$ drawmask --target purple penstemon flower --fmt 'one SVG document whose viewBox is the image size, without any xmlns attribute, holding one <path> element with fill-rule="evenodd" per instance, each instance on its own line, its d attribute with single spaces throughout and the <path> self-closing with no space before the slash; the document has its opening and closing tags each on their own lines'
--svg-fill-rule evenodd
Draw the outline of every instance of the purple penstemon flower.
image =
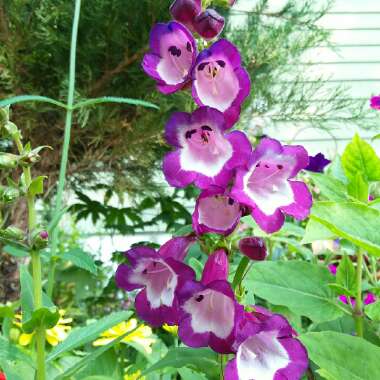
<svg viewBox="0 0 380 380">
<path fill-rule="evenodd" d="M 370 107 L 375 110 L 380 110 L 380 95 L 378 96 L 373 96 L 370 100 Z"/>
<path fill-rule="evenodd" d="M 244 317 L 238 323 L 236 327 L 236 337 L 233 347 L 236 354 L 235 358 L 228 363 L 225 369 L 225 380 L 250 380 L 254 379 L 263 380 L 278 380 L 283 379 L 300 380 L 308 366 L 308 358 L 306 350 L 302 344 L 293 336 L 294 332 L 290 325 L 284 317 L 276 314 L 262 314 L 260 318 L 253 314 L 245 313 Z"/>
<path fill-rule="evenodd" d="M 244 133 L 239 131 L 225 132 L 226 126 L 223 114 L 218 110 L 208 107 L 201 107 L 191 114 L 180 112 L 174 113 L 166 125 L 165 134 L 167 142 L 177 149 L 165 155 L 163 166 L 163 172 L 169 184 L 175 187 L 184 187 L 192 183 L 202 189 L 207 188 L 212 185 L 225 187 L 233 176 L 233 169 L 246 163 L 252 149 L 249 141 Z"/>
<path fill-rule="evenodd" d="M 242 215 L 242 209 L 238 202 L 235 202 L 223 188 L 213 187 L 203 191 L 198 197 L 192 218 L 194 231 L 199 235 L 210 232 L 225 235 L 231 234 L 235 229 Z"/>
<path fill-rule="evenodd" d="M 260 261 L 265 260 L 267 253 L 266 247 L 264 239 L 256 237 L 248 237 L 241 239 L 239 242 L 239 250 L 246 256 L 252 260 L 256 261 Z"/>
<path fill-rule="evenodd" d="M 191 71 L 195 62 L 197 51 L 196 43 L 193 37 L 186 27 L 174 21 L 167 24 L 161 23 L 155 25 L 152 30 L 150 36 L 150 52 L 146 54 L 143 59 L 142 66 L 145 72 L 150 76 L 157 81 L 157 87 L 160 92 L 167 94 L 177 91 L 184 87 L 190 80 Z"/>
<path fill-rule="evenodd" d="M 313 156 L 309 156 L 309 163 L 305 169 L 305 170 L 313 172 L 316 172 L 323 173 L 325 167 L 331 163 L 331 161 L 325 158 L 325 156 L 321 153 L 316 154 L 318 155 Z"/>
<path fill-rule="evenodd" d="M 309 215 L 312 204 L 312 196 L 305 183 L 293 179 L 299 171 L 308 165 L 308 154 L 302 146 L 283 146 L 276 140 L 268 138 L 263 138 L 252 154 L 247 168 L 238 168 L 235 182 L 230 195 L 237 201 L 250 207 L 252 216 L 261 228 L 268 233 L 276 232 L 281 228 L 284 222 L 284 214 L 288 214 L 299 220 L 303 220 Z"/>
<path fill-rule="evenodd" d="M 215 351 L 221 353 L 232 353 L 231 346 L 234 340 L 234 329 L 237 322 L 241 316 L 244 308 L 236 302 L 233 290 L 227 280 L 228 274 L 228 259 L 224 250 L 218 250 L 211 255 L 206 263 L 203 273 L 202 278 L 200 282 L 192 281 L 187 282 L 182 288 L 179 293 L 182 316 L 179 323 L 179 335 L 182 341 L 187 345 L 191 347 L 204 347 L 209 346 Z"/>
<path fill-rule="evenodd" d="M 192 72 L 192 77 L 193 81 L 192 90 L 193 97 L 196 103 L 201 106 L 209 106 L 217 109 L 225 114 L 226 121 L 229 127 L 233 125 L 239 118 L 242 103 L 249 94 L 251 85 L 249 76 L 247 72 L 242 66 L 240 54 L 237 48 L 230 42 L 224 39 L 220 39 L 209 48 L 202 51 L 198 56 Z"/>
<path fill-rule="evenodd" d="M 154 326 L 160 326 L 165 323 L 170 324 L 178 324 L 178 301 L 176 296 L 178 289 L 182 286 L 185 281 L 194 280 L 195 274 L 193 270 L 182 262 L 186 254 L 189 247 L 194 241 L 194 237 L 178 237 L 172 239 L 161 247 L 158 252 L 152 248 L 143 246 L 133 248 L 126 252 L 125 255 L 129 261 L 129 265 L 123 264 L 119 265 L 116 274 L 116 282 L 119 287 L 127 291 L 131 291 L 137 289 L 142 289 L 136 297 L 135 301 L 136 311 L 141 318 Z"/>
</svg>

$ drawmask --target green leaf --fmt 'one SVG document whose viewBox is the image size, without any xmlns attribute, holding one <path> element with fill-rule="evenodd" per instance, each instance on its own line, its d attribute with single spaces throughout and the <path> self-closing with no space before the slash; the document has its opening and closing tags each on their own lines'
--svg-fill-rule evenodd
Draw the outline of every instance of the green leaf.
<svg viewBox="0 0 380 380">
<path fill-rule="evenodd" d="M 147 369 L 142 374 L 142 376 L 152 372 L 164 369 L 169 367 L 174 368 L 178 368 L 187 367 L 196 371 L 204 373 L 207 375 L 213 374 L 219 370 L 219 366 L 217 354 L 210 349 L 204 348 L 197 349 L 184 347 L 177 347 L 169 350 L 165 357 L 160 360 Z"/>
<path fill-rule="evenodd" d="M 132 330 L 115 339 L 106 345 L 98 348 L 77 362 L 72 366 L 67 369 L 60 375 L 55 378 L 55 380 L 62 380 L 68 378 L 76 373 L 81 369 L 88 365 L 99 357 L 111 348 L 123 340 L 127 336 L 131 334 L 135 330 Z"/>
<path fill-rule="evenodd" d="M 335 178 L 326 174 L 318 173 L 309 173 L 310 176 L 315 185 L 318 187 L 322 195 L 329 200 L 338 201 L 347 200 L 347 192 L 346 185 L 342 182 Z"/>
<path fill-rule="evenodd" d="M 350 181 L 354 180 L 357 173 L 360 173 L 363 177 L 365 181 L 380 181 L 380 160 L 375 151 L 367 142 L 363 140 L 356 134 L 351 142 L 347 146 L 342 156 L 342 165 L 347 176 Z"/>
<path fill-rule="evenodd" d="M 22 96 L 17 96 L 6 99 L 0 101 L 0 107 L 4 107 L 10 105 L 18 103 L 27 102 L 44 102 L 56 105 L 63 108 L 67 108 L 65 104 L 54 99 L 48 97 L 35 95 L 20 95 Z"/>
<path fill-rule="evenodd" d="M 3 249 L 3 251 L 12 256 L 17 257 L 27 257 L 29 256 L 29 252 L 26 250 L 16 247 L 10 245 L 6 245 Z"/>
<path fill-rule="evenodd" d="M 337 284 L 348 290 L 350 295 L 354 295 L 356 290 L 357 285 L 356 274 L 355 268 L 352 262 L 347 255 L 343 255 L 345 256 L 340 260 L 336 275 L 336 280 Z"/>
<path fill-rule="evenodd" d="M 350 181 L 348 185 L 348 191 L 349 195 L 359 200 L 359 201 L 367 203 L 368 202 L 369 186 L 368 182 L 365 181 L 361 173 L 357 172 Z"/>
<path fill-rule="evenodd" d="M 336 235 L 335 235 L 326 227 L 322 224 L 315 220 L 311 218 L 310 218 L 306 226 L 305 233 L 301 241 L 301 244 L 307 244 L 320 240 L 330 240 L 335 239 Z"/>
<path fill-rule="evenodd" d="M 20 268 L 21 297 L 22 319 L 23 330 L 27 333 L 32 333 L 37 327 L 42 326 L 46 328 L 51 328 L 55 326 L 59 319 L 59 313 L 57 309 L 49 298 L 44 292 L 42 295 L 42 299 L 43 307 L 35 310 L 34 303 L 33 280 L 25 265 L 21 265 Z"/>
<path fill-rule="evenodd" d="M 301 261 L 273 262 L 257 262 L 253 268 L 247 275 L 243 283 L 247 289 L 252 289 L 255 294 L 275 305 L 282 305 L 287 307 L 294 313 L 308 317 L 312 320 L 318 322 L 333 320 L 340 317 L 345 313 L 350 313 L 343 305 L 338 304 L 335 296 L 328 286 L 328 284 L 333 282 L 334 278 L 329 272 L 327 268 Z"/>
<path fill-rule="evenodd" d="M 9 341 L 8 340 L 1 336 L 0 337 L 0 360 L 4 360 L 15 361 L 19 360 L 24 362 L 33 367 L 34 367 L 33 361 L 31 357 L 22 351 L 15 345 L 14 345 Z"/>
<path fill-rule="evenodd" d="M 190 234 L 194 232 L 191 224 L 190 224 L 182 227 L 176 231 L 175 232 L 173 235 L 174 236 L 185 236 Z"/>
<path fill-rule="evenodd" d="M 35 196 L 43 193 L 43 186 L 44 180 L 48 177 L 46 176 L 39 176 L 35 178 L 34 178 L 31 183 L 29 187 L 28 191 L 30 195 Z"/>
<path fill-rule="evenodd" d="M 101 333 L 118 324 L 123 321 L 128 320 L 132 314 L 132 312 L 123 311 L 123 312 L 114 313 L 99 320 L 85 327 L 79 328 L 72 330 L 66 339 L 54 348 L 48 356 L 47 359 L 48 362 L 52 361 L 60 355 L 68 351 L 70 351 L 76 348 L 84 345 L 96 339 Z"/>
<path fill-rule="evenodd" d="M 365 306 L 365 312 L 368 317 L 372 320 L 375 321 L 380 322 L 380 301 L 376 301 L 376 302 Z"/>
<path fill-rule="evenodd" d="M 78 247 L 66 252 L 61 256 L 59 257 L 63 260 L 66 260 L 71 261 L 74 265 L 83 269 L 91 273 L 96 274 L 97 272 L 97 267 L 94 260 L 89 253 L 88 253 L 84 251 L 80 248 Z"/>
<path fill-rule="evenodd" d="M 112 377 L 100 375 L 96 375 L 94 376 L 89 376 L 84 379 L 85 380 L 116 380 Z"/>
<path fill-rule="evenodd" d="M 65 207 L 65 208 L 54 214 L 53 218 L 49 224 L 47 229 L 50 235 L 56 227 L 60 221 L 61 219 L 68 210 L 71 207 Z"/>
<path fill-rule="evenodd" d="M 190 267 L 194 270 L 196 274 L 196 277 L 199 281 L 201 278 L 204 266 L 199 260 L 194 257 L 190 257 L 188 261 Z"/>
<path fill-rule="evenodd" d="M 380 256 L 380 211 L 363 204 L 348 202 L 315 202 L 311 212 L 311 217 L 326 227 L 335 235 L 347 239 L 356 245 L 377 256 Z"/>
<path fill-rule="evenodd" d="M 100 97 L 98 98 L 88 99 L 80 102 L 74 105 L 73 110 L 90 106 L 97 104 L 106 103 L 116 103 L 127 104 L 146 107 L 149 108 L 159 109 L 160 108 L 156 105 L 152 103 L 145 101 L 136 99 L 119 97 Z"/>
<path fill-rule="evenodd" d="M 309 355 L 310 359 L 322 369 L 326 371 L 336 380 L 371 380 L 377 379 L 379 374 L 380 352 L 380 348 L 372 344 L 361 338 L 334 332 L 315 332 L 302 335 L 299 338 L 306 347 Z"/>
<path fill-rule="evenodd" d="M 12 319 L 13 318 L 15 313 L 14 312 L 13 308 L 10 306 L 5 305 L 1 305 L 0 308 L 0 318 L 8 318 Z"/>
<path fill-rule="evenodd" d="M 241 282 L 244 274 L 249 264 L 250 260 L 248 257 L 244 256 L 243 255 L 236 270 L 233 280 L 232 285 L 233 289 L 237 289 L 236 288 Z"/>
</svg>

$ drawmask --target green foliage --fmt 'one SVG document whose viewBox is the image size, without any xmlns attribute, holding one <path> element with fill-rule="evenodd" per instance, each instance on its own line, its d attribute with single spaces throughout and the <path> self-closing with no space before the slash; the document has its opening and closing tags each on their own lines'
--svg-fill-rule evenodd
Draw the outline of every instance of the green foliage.
<svg viewBox="0 0 380 380">
<path fill-rule="evenodd" d="M 363 380 L 376 379 L 378 375 L 378 364 L 380 360 L 380 348 L 368 342 L 361 338 L 355 337 L 349 335 L 332 332 L 317 332 L 301 335 L 300 339 L 307 348 L 310 359 L 320 367 L 324 372 L 329 374 L 329 377 L 324 376 L 325 378 L 339 380 Z"/>
<path fill-rule="evenodd" d="M 243 284 L 249 291 L 275 305 L 284 305 L 297 314 L 307 316 L 312 320 L 318 322 L 333 320 L 341 316 L 345 313 L 345 308 L 338 304 L 333 294 L 327 285 L 333 281 L 333 278 L 327 269 L 313 264 L 297 261 L 290 261 L 288 262 L 260 262 L 255 264 L 253 270 L 248 273 Z"/>
<path fill-rule="evenodd" d="M 60 259 L 65 260 L 71 261 L 72 263 L 78 267 L 83 269 L 93 274 L 97 274 L 97 267 L 94 260 L 92 256 L 80 248 L 78 247 L 66 252 L 62 255 L 61 254 Z"/>
</svg>

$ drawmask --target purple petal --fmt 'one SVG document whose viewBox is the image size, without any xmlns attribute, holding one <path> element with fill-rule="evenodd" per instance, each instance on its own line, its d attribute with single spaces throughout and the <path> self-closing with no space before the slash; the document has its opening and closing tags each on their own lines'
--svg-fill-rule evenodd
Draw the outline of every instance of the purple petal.
<svg viewBox="0 0 380 380">
<path fill-rule="evenodd" d="M 373 96 L 370 101 L 370 107 L 375 110 L 380 110 L 380 96 Z"/>
<path fill-rule="evenodd" d="M 194 181 L 197 175 L 195 172 L 189 172 L 182 169 L 180 163 L 180 151 L 175 151 L 166 154 L 164 158 L 163 165 L 163 172 L 167 181 L 171 186 L 176 187 L 185 187 Z"/>
<path fill-rule="evenodd" d="M 225 368 L 224 375 L 225 380 L 241 380 L 239 377 L 237 368 L 236 359 L 231 359 L 227 364 Z"/>
<path fill-rule="evenodd" d="M 175 22 L 171 22 L 167 24 L 158 23 L 153 27 L 150 36 L 150 52 L 145 55 L 143 59 L 142 66 L 145 72 L 157 81 L 158 88 L 161 92 L 166 93 L 174 92 L 183 87 L 189 81 L 192 68 L 195 61 L 197 50 L 196 43 L 192 35 L 182 24 Z"/>
<path fill-rule="evenodd" d="M 301 170 L 307 167 L 309 163 L 309 158 L 308 154 L 306 150 L 303 146 L 297 145 L 285 145 L 283 148 L 283 154 L 287 156 L 292 157 L 295 159 L 295 164 L 290 174 L 290 177 L 295 177 L 298 173 Z"/>
<path fill-rule="evenodd" d="M 232 158 L 228 161 L 227 166 L 228 169 L 234 169 L 243 166 L 247 165 L 252 153 L 252 146 L 245 133 L 238 131 L 233 131 L 225 135 L 227 139 L 231 144 L 234 152 Z"/>
<path fill-rule="evenodd" d="M 137 296 L 135 300 L 135 305 L 138 316 L 142 319 L 147 322 L 154 327 L 158 327 L 164 324 L 174 325 L 178 324 L 179 320 L 179 315 L 178 302 L 175 298 L 172 307 L 170 307 L 163 305 L 157 308 L 152 308 L 147 298 L 146 290 L 142 290 Z"/>
<path fill-rule="evenodd" d="M 294 197 L 294 202 L 287 206 L 282 206 L 281 210 L 287 214 L 292 216 L 298 220 L 303 220 L 309 216 L 312 203 L 312 196 L 306 184 L 302 182 L 298 181 L 289 181 L 291 187 L 293 191 Z"/>
<path fill-rule="evenodd" d="M 265 260 L 267 254 L 265 242 L 263 239 L 255 237 L 246 237 L 248 238 L 244 238 L 239 241 L 239 249 L 244 255 L 248 257 L 252 260 L 258 261 Z"/>
<path fill-rule="evenodd" d="M 167 143 L 175 147 L 181 147 L 181 143 L 179 137 L 180 132 L 183 127 L 191 124 L 191 116 L 189 113 L 181 112 L 177 112 L 172 114 L 165 127 L 165 138 Z"/>
<path fill-rule="evenodd" d="M 210 106 L 227 113 L 230 124 L 236 116 L 236 110 L 231 114 L 228 112 L 231 107 L 239 108 L 244 100 L 248 95 L 250 91 L 250 82 L 248 74 L 241 66 L 241 61 L 240 54 L 236 47 L 227 40 L 221 39 L 215 43 L 208 49 L 203 50 L 198 56 L 192 73 L 193 83 L 192 91 L 194 99 L 197 104 Z"/>
<path fill-rule="evenodd" d="M 321 173 L 323 172 L 325 167 L 331 163 L 331 161 L 325 158 L 325 156 L 321 153 L 316 154 L 318 155 L 313 156 L 309 156 L 309 163 L 305 168 L 305 170 L 313 172 L 317 172 Z"/>
<path fill-rule="evenodd" d="M 122 264 L 118 266 L 115 276 L 116 283 L 118 287 L 123 289 L 127 291 L 130 291 L 141 288 L 144 286 L 142 284 L 138 284 L 130 282 L 129 278 L 130 278 L 132 272 L 132 268 L 130 266 L 123 264 Z"/>
<path fill-rule="evenodd" d="M 337 266 L 333 264 L 329 264 L 328 267 L 329 270 L 331 274 L 336 275 L 337 271 Z"/>
<path fill-rule="evenodd" d="M 369 292 L 364 299 L 364 304 L 367 305 L 374 303 L 378 300 L 377 299 L 376 295 L 370 292 Z"/>
<path fill-rule="evenodd" d="M 175 237 L 166 242 L 159 250 L 159 255 L 163 258 L 168 258 L 170 257 L 174 259 L 179 261 L 183 261 L 188 252 L 189 247 L 197 240 L 194 236 L 186 236 L 184 237 Z"/>
<path fill-rule="evenodd" d="M 257 223 L 260 227 L 261 229 L 267 233 L 273 233 L 279 231 L 283 225 L 285 220 L 284 216 L 280 210 L 276 210 L 274 214 L 270 215 L 267 215 L 262 212 L 259 208 L 254 208 L 252 211 L 252 216 Z"/>
<path fill-rule="evenodd" d="M 228 259 L 226 253 L 223 249 L 219 249 L 209 256 L 207 261 L 203 270 L 201 282 L 205 286 L 214 281 L 221 280 L 228 281 L 229 266 Z"/>
<path fill-rule="evenodd" d="M 193 227 L 197 234 L 203 234 L 208 232 L 212 232 L 226 235 L 226 236 L 233 232 L 239 222 L 241 215 L 241 209 L 240 205 L 227 195 L 225 195 L 225 190 L 217 187 L 213 187 L 203 191 L 198 198 L 192 218 L 193 222 Z"/>
<path fill-rule="evenodd" d="M 207 40 L 210 40 L 217 37 L 222 31 L 224 27 L 225 22 L 224 18 L 217 12 L 213 9 L 207 9 L 198 15 L 194 20 L 193 24 L 196 31 L 200 36 Z"/>
<path fill-rule="evenodd" d="M 140 260 L 144 258 L 148 259 L 152 259 L 157 258 L 158 254 L 157 253 L 153 248 L 145 246 L 139 246 L 132 248 L 124 253 L 124 254 L 127 258 L 131 266 L 136 266 Z"/>
</svg>

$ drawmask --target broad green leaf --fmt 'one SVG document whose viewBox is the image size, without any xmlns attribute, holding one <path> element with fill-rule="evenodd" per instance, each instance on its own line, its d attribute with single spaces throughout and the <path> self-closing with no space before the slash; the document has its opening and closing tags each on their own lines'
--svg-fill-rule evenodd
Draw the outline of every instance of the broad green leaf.
<svg viewBox="0 0 380 380">
<path fill-rule="evenodd" d="M 3 251 L 10 255 L 17 257 L 27 257 L 29 256 L 29 252 L 28 251 L 14 246 L 8 245 L 6 245 L 3 249 Z"/>
<path fill-rule="evenodd" d="M 0 305 L 0 318 L 13 318 L 15 313 L 12 307 L 10 306 L 4 305 Z"/>
<path fill-rule="evenodd" d="M 305 247 L 301 244 L 300 244 L 299 240 L 290 238 L 273 235 L 270 239 L 276 242 L 284 243 L 290 251 L 293 251 L 300 254 L 305 260 L 310 261 L 312 260 L 313 254 L 311 250 Z"/>
<path fill-rule="evenodd" d="M 372 344 L 361 338 L 339 333 L 328 331 L 330 332 L 314 332 L 301 335 L 299 338 L 306 347 L 308 352 L 309 358 L 322 369 L 326 371 L 336 380 L 373 380 L 378 378 L 379 374 L 380 352 L 380 348 Z"/>
<path fill-rule="evenodd" d="M 60 256 L 62 260 L 66 260 L 70 261 L 75 265 L 91 273 L 96 274 L 97 272 L 97 267 L 93 258 L 89 254 L 78 247 L 66 252 L 61 256 Z"/>
<path fill-rule="evenodd" d="M 4 372 L 6 376 L 7 380 L 35 380 L 35 369 L 27 362 L 22 359 L 15 361 L 8 361 L 0 358 L 0 367 Z"/>
<path fill-rule="evenodd" d="M 44 176 L 39 176 L 35 178 L 34 178 L 31 183 L 28 190 L 30 195 L 35 196 L 43 193 L 43 186 L 44 180 L 48 177 Z"/>
<path fill-rule="evenodd" d="M 349 313 L 345 306 L 338 303 L 335 296 L 328 286 L 328 284 L 333 282 L 334 278 L 329 272 L 327 268 L 301 261 L 273 262 L 257 262 L 253 268 L 247 275 L 243 283 L 246 289 L 251 290 L 258 296 L 266 300 L 275 305 L 282 305 L 287 307 L 294 313 L 305 316 L 316 322 L 329 321 L 340 317 L 345 313 Z"/>
<path fill-rule="evenodd" d="M 351 179 L 348 185 L 348 191 L 349 195 L 359 200 L 359 201 L 367 203 L 368 202 L 369 186 L 368 182 L 364 180 L 364 179 L 361 173 L 357 172 Z"/>
<path fill-rule="evenodd" d="M 342 165 L 346 175 L 351 182 L 354 179 L 357 173 L 361 173 L 365 181 L 380 181 L 380 160 L 375 151 L 367 142 L 363 140 L 356 134 L 352 140 L 347 146 L 342 156 Z"/>
<path fill-rule="evenodd" d="M 178 368 L 187 367 L 196 371 L 204 373 L 207 375 L 212 374 L 219 370 L 220 365 L 218 361 L 218 355 L 211 350 L 212 349 L 204 348 L 197 349 L 184 347 L 177 347 L 169 350 L 165 357 L 144 371 L 141 375 L 146 375 L 152 372 L 164 369 L 169 367 Z"/>
<path fill-rule="evenodd" d="M 99 320 L 85 327 L 79 328 L 72 330 L 68 337 L 62 342 L 54 348 L 48 356 L 47 359 L 48 362 L 52 361 L 60 355 L 68 351 L 70 351 L 76 348 L 84 345 L 96 339 L 101 333 L 118 324 L 121 322 L 129 319 L 132 313 L 130 312 L 124 311 L 122 312 L 114 313 Z"/>
<path fill-rule="evenodd" d="M 328 200 L 339 201 L 343 200 L 347 200 L 347 189 L 345 184 L 337 179 L 333 177 L 326 174 L 318 173 L 308 173 L 312 179 L 314 183 L 319 189 L 323 197 L 327 198 Z"/>
<path fill-rule="evenodd" d="M 107 376 L 100 375 L 97 375 L 93 376 L 89 376 L 84 379 L 85 380 L 115 380 L 115 378 Z"/>
<path fill-rule="evenodd" d="M 322 224 L 315 220 L 311 218 L 310 218 L 306 226 L 305 233 L 302 240 L 301 239 L 301 244 L 307 244 L 311 243 L 315 241 L 324 240 L 331 240 L 336 238 L 336 235 L 335 235 L 326 227 Z"/>
<path fill-rule="evenodd" d="M 326 227 L 335 235 L 347 239 L 356 245 L 377 256 L 380 256 L 380 211 L 363 204 L 348 202 L 315 202 L 311 212 L 311 217 Z"/>
<path fill-rule="evenodd" d="M 344 170 L 342 166 L 342 162 L 341 158 L 338 154 L 332 162 L 328 167 L 326 173 L 331 176 L 335 178 L 341 182 L 347 185 L 348 181 L 348 180 L 344 172 Z"/>
<path fill-rule="evenodd" d="M 372 320 L 375 321 L 380 322 L 380 301 L 375 302 L 366 306 L 365 307 L 365 312 L 368 317 Z"/>
<path fill-rule="evenodd" d="M 181 368 L 177 370 L 180 375 L 182 380 L 207 380 L 207 379 L 204 374 L 197 372 L 187 368 Z"/>
<path fill-rule="evenodd" d="M 32 358 L 15 345 L 10 342 L 6 339 L 4 337 L 0 336 L 0 360 L 18 361 L 16 360 L 22 361 L 33 367 L 34 366 Z"/>
<path fill-rule="evenodd" d="M 33 287 L 33 280 L 25 265 L 21 265 L 20 269 L 21 297 L 22 319 L 22 324 L 23 330 L 27 333 L 32 333 L 37 327 L 42 326 L 48 329 L 55 326 L 59 319 L 59 314 L 58 310 L 46 294 L 42 293 L 42 302 L 43 306 L 35 311 Z"/>
<path fill-rule="evenodd" d="M 345 256 L 340 260 L 336 275 L 336 280 L 337 284 L 348 290 L 350 295 L 354 295 L 356 290 L 357 285 L 356 276 L 356 271 L 354 266 L 352 262 L 347 255 L 343 255 Z"/>
<path fill-rule="evenodd" d="M 78 361 L 72 366 L 67 369 L 60 375 L 55 378 L 55 380 L 63 380 L 73 375 L 83 368 L 87 366 L 106 352 L 120 342 L 127 336 L 131 334 L 135 330 L 132 330 L 115 339 L 106 345 L 98 348 L 89 354 Z"/>
<path fill-rule="evenodd" d="M 238 266 L 235 273 L 232 284 L 233 289 L 237 289 L 236 288 L 241 282 L 244 274 L 250 262 L 250 260 L 248 257 L 244 256 L 243 255 Z"/>
<path fill-rule="evenodd" d="M 145 101 L 136 99 L 119 97 L 100 97 L 98 98 L 88 99 L 80 102 L 74 105 L 73 109 L 77 109 L 86 107 L 91 106 L 96 104 L 107 103 L 116 103 L 127 104 L 146 107 L 149 108 L 159 109 L 160 108 L 156 105 L 152 103 Z"/>
<path fill-rule="evenodd" d="M 20 95 L 22 96 L 17 96 L 6 99 L 0 101 L 0 107 L 4 107 L 10 105 L 18 103 L 27 102 L 42 102 L 49 103 L 63 108 L 67 108 L 65 104 L 54 99 L 43 96 L 33 95 Z"/>
<path fill-rule="evenodd" d="M 194 232 L 191 224 L 190 224 L 182 227 L 176 231 L 175 232 L 173 235 L 174 236 L 183 236 L 188 235 Z"/>
</svg>

